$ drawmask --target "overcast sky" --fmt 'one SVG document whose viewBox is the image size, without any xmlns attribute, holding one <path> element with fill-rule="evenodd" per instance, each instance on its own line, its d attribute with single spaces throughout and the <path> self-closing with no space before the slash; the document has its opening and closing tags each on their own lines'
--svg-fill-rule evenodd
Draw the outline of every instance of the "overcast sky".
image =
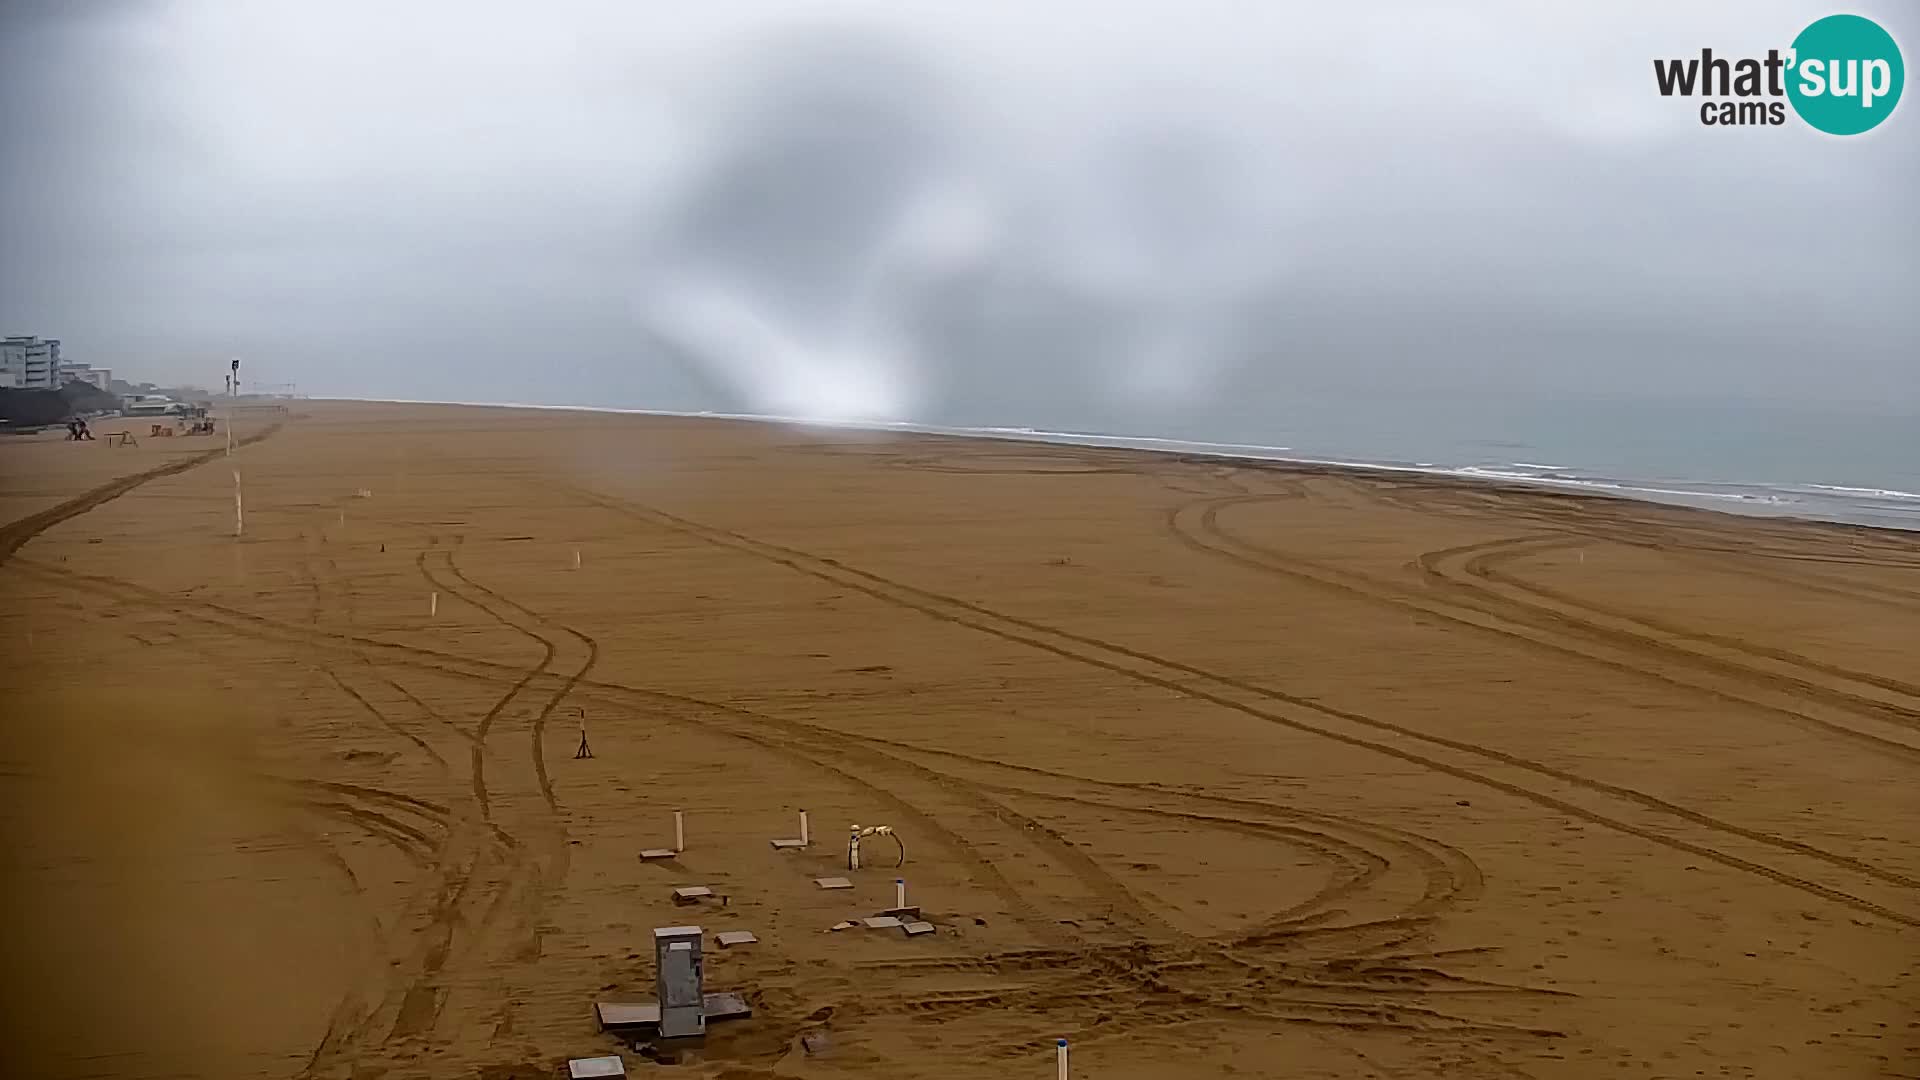
<svg viewBox="0 0 1920 1080">
<path fill-rule="evenodd" d="M 1153 415 L 1281 406 L 1301 390 L 1463 387 L 1509 393 L 1707 395 L 1920 409 L 1920 100 L 1867 136 L 1833 139 L 1803 126 L 1703 128 L 1696 105 L 1654 92 L 1653 57 L 1763 54 L 1834 8 L 1818 4 L 1250 4 L 1233 0 L 876 4 L 193 0 L 0 1 L 0 331 L 62 337 L 67 355 L 138 377 L 218 383 L 228 356 L 243 356 L 251 379 L 327 394 L 1151 428 Z M 1915 8 L 1883 3 L 1848 7 L 1878 18 L 1917 60 Z"/>
</svg>

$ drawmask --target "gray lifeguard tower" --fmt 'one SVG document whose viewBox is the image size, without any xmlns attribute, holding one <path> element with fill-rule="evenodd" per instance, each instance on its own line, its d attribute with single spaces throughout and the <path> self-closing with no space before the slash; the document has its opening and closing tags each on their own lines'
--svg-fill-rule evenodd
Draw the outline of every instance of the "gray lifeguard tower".
<svg viewBox="0 0 1920 1080">
<path fill-rule="evenodd" d="M 702 1036 L 705 1032 L 706 1011 L 703 985 L 702 942 L 703 933 L 700 927 L 682 926 L 653 929 L 656 959 L 656 989 L 659 1006 L 658 1032 L 660 1036 L 670 1038 Z"/>
<path fill-rule="evenodd" d="M 701 928 L 696 926 L 655 927 L 656 998 L 654 1002 L 615 1003 L 603 1001 L 595 1006 L 603 1030 L 642 1037 L 653 1035 L 663 1038 L 697 1038 L 705 1035 L 707 1022 L 751 1017 L 751 1009 L 738 993 L 705 993 Z"/>
</svg>

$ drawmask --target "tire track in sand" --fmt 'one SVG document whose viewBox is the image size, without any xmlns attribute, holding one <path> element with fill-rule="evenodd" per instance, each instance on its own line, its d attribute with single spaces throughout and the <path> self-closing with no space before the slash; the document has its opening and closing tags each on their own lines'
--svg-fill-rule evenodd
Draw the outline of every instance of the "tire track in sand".
<svg viewBox="0 0 1920 1080">
<path fill-rule="evenodd" d="M 426 900 L 420 928 L 414 934 L 414 946 L 394 971 L 384 972 L 378 1005 L 362 1012 L 352 1030 L 331 1032 L 309 1070 L 345 1060 L 360 1063 L 369 1050 L 416 1044 L 429 1037 L 448 1000 L 442 973 L 459 965 L 490 943 L 499 915 L 517 891 L 537 900 L 537 884 L 525 881 L 529 863 L 524 843 L 497 822 L 485 778 L 486 735 L 494 722 L 530 684 L 547 672 L 555 653 L 544 647 L 539 662 L 500 679 L 511 683 L 466 736 L 470 746 L 471 790 L 478 816 L 460 852 L 439 865 L 439 876 Z M 395 646 L 351 635 L 331 635 L 337 645 L 343 636 L 357 653 L 391 656 Z M 426 558 L 439 539 L 430 535 L 428 548 L 417 556 L 416 565 L 427 580 L 454 598 L 474 601 L 444 581 L 437 580 L 426 567 Z M 500 617 L 482 602 L 474 604 L 487 615 Z"/>
<path fill-rule="evenodd" d="M 1235 988 L 1221 993 L 1202 984 L 1177 991 L 1199 1018 L 1236 1014 L 1247 1006 L 1249 993 L 1268 999 L 1264 987 L 1302 985 L 1361 998 L 1338 1007 L 1376 1014 L 1376 1022 L 1406 1030 L 1426 1030 L 1420 1021 L 1396 1021 L 1376 1003 L 1384 987 L 1401 996 L 1441 990 L 1486 993 L 1537 992 L 1528 988 L 1485 983 L 1402 962 L 1398 950 L 1419 934 L 1436 909 L 1458 889 L 1463 871 L 1477 888 L 1477 870 L 1462 856 L 1440 846 L 1440 856 L 1417 861 L 1414 869 L 1428 880 L 1419 900 L 1342 925 L 1325 925 L 1342 912 L 1327 906 L 1353 889 L 1338 879 L 1297 910 L 1280 914 L 1219 942 L 1195 939 L 1071 946 L 1048 955 L 1129 1000 L 1159 1002 L 1175 991 L 1164 982 L 1165 972 L 1209 972 L 1232 979 Z M 942 843 L 972 850 L 965 837 L 941 837 L 941 827 L 916 805 L 861 777 L 905 765 L 899 754 L 849 753 L 847 743 L 871 742 L 903 752 L 926 753 L 922 749 L 859 738 L 718 703 L 642 688 L 595 682 L 583 688 L 582 697 L 622 708 L 642 708 L 698 730 L 731 736 L 863 786 L 902 809 L 904 820 Z M 1309 849 L 1343 843 L 1362 861 L 1398 862 L 1405 852 L 1369 842 L 1370 833 L 1396 833 L 1329 815 L 1303 815 L 1249 800 L 1228 800 L 1137 785 L 1144 799 L 1228 802 L 1261 815 L 1342 822 L 1360 841 L 1303 831 L 1290 824 L 1067 796 L 1066 801 L 1174 818 L 1197 826 L 1241 831 Z M 390 662 L 500 683 L 524 673 L 506 665 L 381 642 L 360 642 L 392 653 Z M 376 1010 L 366 1019 L 339 1022 L 314 1060 L 334 1063 L 359 1042 L 341 1028 L 369 1029 L 391 1006 Z M 1052 800 L 1064 793 L 972 782 L 917 766 L 915 776 L 948 786 Z M 270 620 L 233 618 L 214 605 L 197 605 L 210 616 L 202 622 L 209 628 L 252 635 L 277 626 Z M 1319 1023 L 1323 1020 L 1276 996 L 1266 1004 L 1292 1023 Z M 1256 961 L 1238 955 L 1240 950 L 1289 950 L 1307 948 L 1298 960 Z M 1041 922 L 1039 940 L 1071 941 L 1074 935 L 1044 933 L 1045 919 L 1009 885 L 1017 904 Z M 294 638 L 315 647 L 346 649 L 333 635 L 302 634 Z M 1093 1020 L 1107 1033 L 1151 1023 L 1151 1016 L 1133 1015 L 1122 1024 Z M 1078 783 L 1099 782 L 1020 767 L 1022 773 Z M 142 601 L 175 608 L 178 598 L 144 596 Z M 998 876 L 994 862 L 981 859 L 982 877 Z M 1134 785 L 1107 785 L 1113 794 L 1135 791 Z M 1485 1029 L 1539 1036 L 1494 1024 Z M 95 579 L 84 584 L 97 590 L 112 587 Z M 1053 1010 L 1073 1012 L 1079 1007 L 1068 1001 Z M 343 1004 L 342 1017 L 360 1016 Z"/>
<path fill-rule="evenodd" d="M 996 787 L 1018 794 L 1109 809 L 1115 809 L 1286 838 L 1349 867 L 1352 880 L 1334 883 L 1327 892 L 1269 920 L 1274 924 L 1287 923 L 1319 909 L 1344 893 L 1368 886 L 1402 862 L 1413 863 L 1423 880 L 1419 898 L 1399 914 L 1409 916 L 1434 914 L 1458 898 L 1477 896 L 1482 884 L 1480 869 L 1462 851 L 1427 837 L 1341 815 L 1145 784 L 1107 781 L 871 736 L 856 736 L 860 741 L 914 754 L 959 761 L 975 767 L 1124 796 L 1131 801 L 1111 802 L 1053 790 Z M 1160 808 L 1166 802 L 1230 808 L 1277 819 L 1281 822 Z"/>
<path fill-rule="evenodd" d="M 26 527 L 8 531 L 9 545 L 0 558 L 9 556 L 32 535 L 51 524 L 91 508 L 150 479 L 182 470 L 200 462 L 196 461 L 183 465 L 156 470 L 133 483 L 109 485 L 90 493 L 88 497 L 63 505 L 64 515 L 36 515 L 36 519 L 25 523 Z M 316 1048 L 305 1072 L 311 1075 L 329 1061 L 335 1060 L 356 1041 L 354 1034 L 342 1029 L 351 1028 L 363 1031 L 372 1024 L 378 1013 L 369 1014 L 348 1002 L 343 1004 L 327 1034 Z M 180 599 L 133 587 L 134 592 L 121 594 L 122 599 L 132 598 L 178 615 L 187 606 L 214 611 L 238 622 L 221 627 L 231 631 L 245 633 L 260 627 L 272 625 L 272 620 L 212 605 L 198 604 L 184 605 Z M 289 640 L 311 642 L 326 640 L 342 644 L 347 651 L 396 648 L 387 643 L 348 634 L 332 634 L 316 630 L 303 634 L 294 628 L 279 627 Z M 51 568 L 42 568 L 42 573 L 70 585 L 83 581 L 97 591 L 102 584 L 100 578 L 54 572 Z M 390 792 L 378 792 L 386 800 L 426 806 L 432 805 Z M 401 1008 L 402 1018 L 396 1021 L 396 1028 L 401 1026 L 414 996 L 410 993 Z M 444 664 L 431 664 L 435 669 L 455 674 L 472 674 Z M 365 796 L 378 790 L 339 784 L 340 789 L 350 789 Z M 555 700 L 564 697 L 568 687 L 579 681 L 584 670 L 562 687 Z M 443 903 L 438 905 L 443 911 L 456 902 L 460 887 L 452 898 L 443 895 Z M 369 821 L 369 815 L 382 816 L 372 811 L 348 815 L 357 821 Z M 408 827 L 394 830 L 400 836 L 411 836 L 417 831 Z M 278 429 L 274 429 L 243 441 L 254 442 Z M 466 659 L 439 654 L 443 660 L 455 661 Z M 830 771 L 841 772 L 850 779 L 857 779 L 829 765 Z M 429 650 L 414 650 L 422 655 L 435 655 Z M 515 686 L 523 687 L 533 679 L 524 679 Z M 201 460 L 209 460 L 218 454 L 204 455 Z M 607 685 L 608 690 L 627 689 Z M 444 950 L 436 950 L 443 959 Z"/>
<path fill-rule="evenodd" d="M 518 634 L 532 638 L 542 648 L 542 655 L 536 663 L 520 670 L 519 677 L 493 703 L 478 721 L 471 734 L 470 773 L 472 791 L 484 820 L 493 821 L 490 793 L 486 782 L 486 742 L 493 726 L 500 716 L 527 687 L 550 670 L 556 656 L 556 650 L 552 642 L 537 635 L 531 635 L 492 608 L 474 601 L 462 592 L 458 586 L 435 575 L 428 565 L 429 555 L 438 555 L 444 563 L 451 564 L 451 554 L 439 546 L 439 537 L 431 536 L 428 547 L 415 556 L 416 567 L 425 581 L 436 590 L 471 604 L 490 618 Z"/>
<path fill-rule="evenodd" d="M 1016 834 L 1041 846 L 1112 907 L 1111 911 L 1138 930 L 1152 929 L 1168 937 L 1176 933 L 1080 851 L 1044 825 L 913 763 L 869 750 L 863 754 L 868 773 L 857 774 L 845 768 L 836 755 L 859 749 L 851 740 L 835 742 L 835 733 L 805 725 L 784 723 L 767 716 L 662 693 L 653 704 L 670 699 L 679 704 L 718 708 L 763 730 L 744 736 L 764 749 L 799 757 L 812 767 L 826 769 L 868 791 L 883 795 L 894 807 L 946 842 L 1011 908 L 1027 929 L 1048 939 L 1058 939 L 1061 933 L 1022 892 L 1003 876 L 994 862 L 979 853 L 972 842 L 939 822 L 942 817 L 873 782 L 868 775 L 873 768 L 905 770 L 946 790 L 975 812 L 987 814 Z M 597 644 L 592 637 L 478 583 L 459 571 L 448 554 L 446 567 L 464 584 L 511 611 L 527 624 L 552 628 L 590 644 L 589 661 L 555 690 L 543 710 L 544 717 L 581 683 L 597 656 Z M 520 630 L 551 646 L 551 639 L 523 625 Z M 495 610 L 494 617 L 514 624 Z"/>
<path fill-rule="evenodd" d="M 1756 686 L 1740 672 L 1700 671 L 1692 656 L 1659 652 L 1657 643 L 1609 641 L 1578 635 L 1568 619 L 1546 625 L 1518 617 L 1511 604 L 1492 609 L 1490 600 L 1479 606 L 1463 601 L 1457 591 L 1438 595 L 1342 568 L 1297 559 L 1227 531 L 1217 519 L 1222 509 L 1268 501 L 1266 496 L 1199 501 L 1176 507 L 1166 515 L 1166 529 L 1185 546 L 1252 569 L 1378 604 L 1412 612 L 1528 646 L 1658 682 L 1719 701 L 1756 709 L 1800 726 L 1845 738 L 1881 755 L 1911 762 L 1920 761 L 1920 743 L 1910 741 L 1905 728 L 1878 712 L 1863 718 L 1851 712 L 1837 718 L 1827 711 L 1810 712 L 1803 696 L 1793 695 L 1791 686 Z M 1438 583 L 1451 583 L 1439 571 L 1416 562 L 1416 568 Z M 1511 542 L 1543 542 L 1557 535 L 1519 537 Z M 1652 664 L 1649 659 L 1685 661 L 1681 668 Z"/>
<path fill-rule="evenodd" d="M 1861 728 L 1862 719 L 1854 715 L 1839 723 L 1828 714 L 1812 715 L 1799 700 L 1785 702 L 1763 698 L 1753 687 L 1712 681 L 1697 673 L 1650 668 L 1644 655 L 1606 651 L 1606 644 L 1548 629 L 1515 619 L 1512 615 L 1343 569 L 1293 558 L 1230 533 L 1217 523 L 1218 510 L 1255 501 L 1236 498 L 1183 505 L 1168 514 L 1168 530 L 1185 545 L 1252 569 L 1385 606 L 1389 606 L 1707 696 L 1719 701 L 1749 707 L 1800 725 L 1847 738 L 1879 754 L 1905 761 L 1920 760 L 1920 746 L 1907 741 L 1905 731 L 1897 726 L 1883 727 L 1881 735 Z M 1546 536 L 1532 536 L 1513 540 L 1544 541 Z"/>
<path fill-rule="evenodd" d="M 157 479 L 179 474 L 226 455 L 222 448 L 201 453 L 107 482 L 50 508 L 0 526 L 0 564 L 5 564 L 30 540 L 52 526 L 81 515 Z M 270 437 L 282 429 L 283 423 L 277 422 L 259 432 L 238 440 L 236 446 L 252 445 Z"/>
<path fill-rule="evenodd" d="M 342 671 L 322 656 L 308 659 L 337 690 L 356 704 L 390 734 L 410 744 L 424 754 L 443 776 L 447 771 L 447 762 L 427 740 L 401 723 L 386 709 L 372 700 L 369 694 L 351 684 Z M 297 560 L 301 578 L 310 591 L 309 622 L 317 629 L 323 629 L 323 615 L 331 600 L 339 607 L 346 626 L 351 629 L 355 622 L 355 606 L 350 584 L 340 580 L 337 565 L 330 559 L 325 560 L 329 570 L 330 589 L 318 570 L 319 558 L 304 550 Z M 353 657 L 355 670 L 364 673 L 373 681 L 417 704 L 425 716 L 434 717 L 432 711 L 378 670 L 364 651 L 355 649 Z"/>
<path fill-rule="evenodd" d="M 704 717 L 693 724 L 712 731 L 718 721 L 722 732 L 816 768 L 825 769 L 857 787 L 867 789 L 971 866 L 971 873 L 1007 902 L 1019 921 L 1042 940 L 1062 940 L 1063 931 L 962 836 L 941 824 L 940 818 L 869 779 L 875 770 L 906 771 L 911 779 L 945 786 L 955 807 L 994 818 L 1025 840 L 1044 844 L 1096 893 L 1103 893 L 1133 924 L 1150 928 L 1163 921 L 1147 913 L 1115 882 L 1045 826 L 948 777 L 827 730 L 686 696 L 590 680 L 585 684 L 595 699 L 629 707 L 692 709 Z M 317 633 L 211 603 L 158 594 L 129 583 L 35 565 L 32 571 L 84 588 L 104 592 L 176 613 L 188 608 L 201 612 L 193 622 L 251 636 L 278 635 L 305 647 L 366 648 L 389 654 L 388 663 L 408 664 L 459 677 L 513 680 L 512 693 L 534 682 L 525 669 L 390 642 Z M 863 769 L 857 773 L 837 762 L 852 750 Z M 446 579 L 430 579 L 449 587 Z"/>
<path fill-rule="evenodd" d="M 571 488 L 579 497 L 655 526 L 774 563 L 940 621 L 962 626 L 1298 731 L 1387 756 L 1521 799 L 1554 811 L 1791 888 L 1905 926 L 1920 927 L 1920 915 L 1888 905 L 1914 903 L 1911 894 L 1868 898 L 1887 884 L 1913 889 L 1912 880 L 1877 865 L 1727 824 L 1673 805 L 1655 805 L 1599 784 L 1475 744 L 1433 736 L 1399 724 L 1327 706 L 1136 649 L 993 610 L 982 605 L 912 586 L 811 553 L 761 540 L 585 489 Z M 1730 840 L 1750 841 L 1744 854 L 1712 846 Z M 1845 888 L 1826 883 L 1821 877 L 1843 881 Z"/>
<path fill-rule="evenodd" d="M 1903 727 L 1920 731 L 1920 687 L 1900 680 L 1841 667 L 1751 641 L 1683 627 L 1668 620 L 1630 612 L 1518 577 L 1500 566 L 1521 558 L 1582 547 L 1585 538 L 1561 536 L 1500 539 L 1424 553 L 1417 559 L 1420 570 L 1430 578 L 1459 589 L 1491 607 L 1504 607 L 1519 614 L 1664 658 L 1678 659 L 1796 694 L 1885 717 Z"/>
<path fill-rule="evenodd" d="M 487 613 L 491 617 L 541 645 L 545 655 L 540 669 L 530 673 L 528 681 L 553 667 L 558 654 L 557 643 L 549 636 L 541 633 L 533 627 L 545 627 L 569 635 L 587 650 L 585 657 L 535 712 L 530 727 L 530 756 L 541 792 L 550 809 L 557 812 L 558 804 L 545 762 L 543 741 L 545 728 L 553 712 L 598 663 L 599 645 L 596 639 L 568 625 L 554 621 L 502 594 L 475 581 L 460 569 L 451 550 L 440 549 L 446 572 L 469 589 L 493 601 L 492 606 L 476 601 L 470 594 L 461 597 Z M 509 699 L 503 698 L 482 724 L 490 725 Z M 520 622 L 508 617 L 499 608 L 505 608 L 520 616 Z M 425 571 L 424 552 L 420 566 Z"/>
<path fill-rule="evenodd" d="M 1778 563 L 1824 563 L 1894 571 L 1920 571 L 1920 560 L 1913 545 L 1889 538 L 1886 530 L 1823 532 L 1856 528 L 1825 523 L 1798 522 L 1795 531 L 1771 529 L 1760 518 L 1746 518 L 1744 528 L 1759 538 L 1772 537 L 1780 545 L 1728 544 L 1722 534 L 1666 519 L 1635 515 L 1632 510 L 1644 504 L 1621 500 L 1546 495 L 1537 491 L 1476 492 L 1486 501 L 1482 506 L 1461 503 L 1458 489 L 1437 492 L 1423 484 L 1407 485 L 1374 477 L 1342 476 L 1337 481 L 1366 500 L 1412 513 L 1508 524 L 1520 520 L 1617 544 L 1685 558 L 1726 571 L 1910 610 L 1920 605 L 1920 591 L 1831 577 L 1808 569 L 1787 570 Z M 1844 544 L 1845 552 L 1807 551 L 1808 545 Z"/>
<path fill-rule="evenodd" d="M 1386 604 L 1524 642 L 1590 659 L 1617 669 L 1652 675 L 1632 666 L 1564 648 L 1526 633 L 1526 628 L 1485 621 L 1493 616 L 1477 609 L 1464 609 L 1416 597 L 1385 583 L 1346 571 L 1288 559 L 1217 530 L 1207 531 L 1203 512 L 1201 528 L 1176 532 L 1191 545 L 1241 564 L 1378 603 Z M 1795 840 L 1729 823 L 1643 792 L 1579 776 L 1567 771 L 1467 742 L 1429 734 L 1421 737 L 1437 744 L 1481 754 L 1535 773 L 1644 806 L 1713 830 L 1805 856 L 1906 889 L 1920 889 L 1920 880 L 1860 859 L 1836 853 Z M 1221 504 L 1207 504 L 1203 510 L 1216 512 Z M 1731 698 L 1739 704 L 1754 704 L 1745 698 Z"/>
</svg>

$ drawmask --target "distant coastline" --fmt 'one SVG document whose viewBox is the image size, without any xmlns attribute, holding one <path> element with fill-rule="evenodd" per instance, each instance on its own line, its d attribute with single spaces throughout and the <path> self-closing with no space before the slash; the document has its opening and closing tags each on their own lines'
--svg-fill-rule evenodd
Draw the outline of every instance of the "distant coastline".
<svg viewBox="0 0 1920 1080">
<path fill-rule="evenodd" d="M 316 397 L 315 401 L 524 409 L 703 419 L 876 432 L 890 432 L 1059 445 L 1105 447 L 1218 459 L 1418 475 L 1489 487 L 1540 490 L 1685 507 L 1748 517 L 1797 520 L 1920 533 L 1920 492 L 1839 484 L 1699 481 L 1652 481 L 1587 473 L 1570 466 L 1515 462 L 1504 467 L 1311 456 L 1290 447 L 1011 427 L 941 425 L 878 421 L 835 421 L 765 414 L 523 403 L 382 398 Z"/>
</svg>

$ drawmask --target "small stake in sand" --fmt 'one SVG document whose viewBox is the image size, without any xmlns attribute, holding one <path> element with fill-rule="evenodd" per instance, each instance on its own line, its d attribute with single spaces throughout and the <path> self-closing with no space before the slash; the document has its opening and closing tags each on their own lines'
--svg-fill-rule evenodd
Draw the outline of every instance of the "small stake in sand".
<svg viewBox="0 0 1920 1080">
<path fill-rule="evenodd" d="M 883 915 L 896 916 L 905 919 L 919 920 L 920 910 L 917 906 L 909 907 L 906 902 L 906 889 L 904 879 L 895 879 L 895 906 L 882 912 Z"/>
<path fill-rule="evenodd" d="M 438 596 L 437 591 L 430 592 L 430 609 L 429 613 L 431 617 L 437 616 L 437 606 Z"/>
<path fill-rule="evenodd" d="M 1056 1048 L 1057 1074 L 1058 1080 L 1068 1080 L 1068 1040 L 1062 1038 L 1057 1040 Z"/>
<path fill-rule="evenodd" d="M 585 712 L 583 708 L 575 707 L 575 711 L 579 714 L 580 744 L 574 756 L 575 760 L 584 759 L 590 759 L 594 756 L 588 744 Z"/>
<path fill-rule="evenodd" d="M 772 847 L 777 850 L 804 849 L 810 845 L 810 838 L 808 812 L 802 808 L 799 812 L 799 834 L 798 838 L 778 839 L 770 841 Z"/>
<path fill-rule="evenodd" d="M 580 570 L 582 563 L 580 550 L 576 548 L 573 553 L 573 570 Z"/>
</svg>

